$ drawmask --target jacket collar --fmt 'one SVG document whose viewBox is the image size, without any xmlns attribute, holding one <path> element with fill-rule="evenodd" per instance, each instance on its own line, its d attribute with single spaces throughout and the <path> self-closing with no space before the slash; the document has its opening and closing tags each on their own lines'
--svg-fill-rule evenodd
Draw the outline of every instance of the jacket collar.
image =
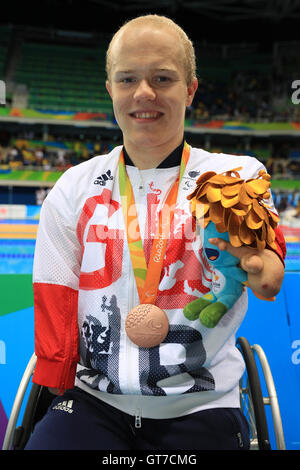
<svg viewBox="0 0 300 470">
<path fill-rule="evenodd" d="M 181 144 L 164 159 L 157 168 L 170 168 L 175 166 L 179 166 L 181 162 L 182 153 L 184 144 L 184 139 Z M 134 166 L 134 164 L 130 158 L 125 148 L 126 147 L 123 147 L 123 151 L 125 164 L 126 165 Z"/>
</svg>

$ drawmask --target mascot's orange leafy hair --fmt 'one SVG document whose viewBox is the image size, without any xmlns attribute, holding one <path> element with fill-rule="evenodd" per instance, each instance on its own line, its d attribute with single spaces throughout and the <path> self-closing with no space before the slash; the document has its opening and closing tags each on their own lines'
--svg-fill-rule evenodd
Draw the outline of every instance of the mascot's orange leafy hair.
<svg viewBox="0 0 300 470">
<path fill-rule="evenodd" d="M 235 247 L 246 245 L 262 250 L 267 246 L 276 250 L 275 239 L 275 228 L 279 221 L 279 217 L 271 211 L 269 207 L 264 200 L 270 199 L 270 175 L 263 170 L 260 170 L 257 178 L 252 178 L 244 181 L 237 172 L 243 168 L 240 167 L 221 174 L 209 171 L 200 176 L 197 181 L 197 187 L 188 197 L 191 202 L 191 208 L 192 214 L 198 221 L 202 220 L 205 228 L 211 220 L 214 223 L 218 232 L 221 233 L 228 232 L 230 243 Z"/>
</svg>

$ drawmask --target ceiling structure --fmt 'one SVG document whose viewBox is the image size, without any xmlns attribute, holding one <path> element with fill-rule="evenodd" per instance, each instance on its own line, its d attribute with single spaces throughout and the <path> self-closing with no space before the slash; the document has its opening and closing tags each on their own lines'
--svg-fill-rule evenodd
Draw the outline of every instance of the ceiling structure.
<svg viewBox="0 0 300 470">
<path fill-rule="evenodd" d="M 7 22 L 62 29 L 72 29 L 78 31 L 99 31 L 105 33 L 111 33 L 127 20 L 140 14 L 153 13 L 162 14 L 170 17 L 188 31 L 193 40 L 210 40 L 255 41 L 300 40 L 299 28 L 300 10 L 300 0 L 27 0 L 23 2 L 16 0 L 5 2 L 1 10 L 0 23 Z"/>
<path fill-rule="evenodd" d="M 151 0 L 153 1 L 146 0 L 124 1 L 119 0 L 115 1 L 109 0 L 90 0 L 90 2 L 115 11 L 130 12 L 143 9 L 148 10 L 167 8 L 171 14 L 177 13 L 181 10 L 189 13 L 200 14 L 211 19 L 226 21 L 248 20 L 261 18 L 265 18 L 271 21 L 280 21 L 291 18 L 300 18 L 300 0 Z"/>
</svg>

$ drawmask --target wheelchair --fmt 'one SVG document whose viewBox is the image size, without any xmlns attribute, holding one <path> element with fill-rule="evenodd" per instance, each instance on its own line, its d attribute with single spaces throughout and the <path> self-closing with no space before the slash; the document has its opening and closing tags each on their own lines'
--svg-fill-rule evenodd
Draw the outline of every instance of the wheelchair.
<svg viewBox="0 0 300 470">
<path fill-rule="evenodd" d="M 250 450 L 272 450 L 270 445 L 268 424 L 264 407 L 270 404 L 276 441 L 277 450 L 286 450 L 279 406 L 273 379 L 269 365 L 263 349 L 258 345 L 251 346 L 246 338 L 240 336 L 235 344 L 242 354 L 245 364 L 245 371 L 239 385 L 241 409 L 248 421 L 250 434 Z M 2 450 L 23 450 L 36 424 L 44 415 L 55 397 L 49 392 L 47 387 L 42 386 L 32 383 L 30 392 L 25 409 L 21 425 L 16 427 L 17 422 L 24 397 L 26 391 L 34 371 L 37 357 L 33 354 L 26 368 L 18 389 L 6 430 Z M 267 396 L 263 396 L 257 364 L 257 359 L 261 365 L 267 390 Z"/>
<path fill-rule="evenodd" d="M 240 406 L 242 411 L 246 417 L 249 425 L 250 437 L 250 450 L 272 450 L 269 437 L 269 429 L 266 414 L 266 406 L 270 406 L 277 450 L 286 450 L 282 423 L 279 405 L 274 382 L 269 364 L 265 354 L 261 346 L 257 344 L 251 346 L 245 337 L 238 337 L 236 344 L 242 355 L 245 363 L 245 371 L 240 380 L 239 386 L 240 398 Z M 263 378 L 265 382 L 267 392 L 267 396 L 263 396 L 259 372 L 257 365 L 261 366 Z"/>
</svg>

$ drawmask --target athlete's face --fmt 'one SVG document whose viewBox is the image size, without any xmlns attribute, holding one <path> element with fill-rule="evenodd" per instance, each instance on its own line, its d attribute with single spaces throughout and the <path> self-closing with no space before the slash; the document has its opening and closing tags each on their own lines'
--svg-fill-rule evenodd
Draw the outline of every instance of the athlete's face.
<svg viewBox="0 0 300 470">
<path fill-rule="evenodd" d="M 197 86 L 196 78 L 191 85 L 187 86 L 183 61 L 183 48 L 177 35 L 168 29 L 154 29 L 146 26 L 141 28 L 137 26 L 125 29 L 116 39 L 111 51 L 112 65 L 107 88 L 112 98 L 115 116 L 118 123 L 123 133 L 124 144 L 128 151 L 132 149 L 141 151 L 145 149 L 175 147 L 181 143 L 183 136 L 186 105 L 191 105 Z"/>
</svg>

